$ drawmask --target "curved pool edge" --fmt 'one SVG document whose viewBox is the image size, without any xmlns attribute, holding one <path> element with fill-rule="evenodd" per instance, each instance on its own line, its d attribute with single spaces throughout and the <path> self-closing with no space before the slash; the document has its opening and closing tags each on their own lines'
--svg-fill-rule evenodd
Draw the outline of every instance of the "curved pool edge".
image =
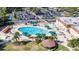
<svg viewBox="0 0 79 59">
<path fill-rule="evenodd" d="M 28 27 L 40 29 L 47 32 L 46 34 L 45 32 L 46 36 L 51 36 L 51 35 L 47 29 L 43 27 L 35 26 L 22 26 L 16 29 L 22 34 L 24 33 L 18 29 L 26 27 L 24 28 L 27 28 Z M 29 34 L 33 36 L 38 36 L 35 34 Z M 36 31 L 35 30 L 35 32 L 36 32 Z"/>
</svg>

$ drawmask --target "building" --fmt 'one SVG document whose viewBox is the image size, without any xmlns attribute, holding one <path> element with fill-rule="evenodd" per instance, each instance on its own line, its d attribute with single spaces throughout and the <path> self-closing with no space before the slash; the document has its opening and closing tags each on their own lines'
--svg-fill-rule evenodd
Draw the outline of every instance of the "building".
<svg viewBox="0 0 79 59">
<path fill-rule="evenodd" d="M 67 32 L 72 35 L 72 37 L 79 37 L 79 17 L 59 17 L 56 19 L 56 23 L 55 23 L 58 28 L 58 30 L 64 31 L 66 34 Z"/>
</svg>

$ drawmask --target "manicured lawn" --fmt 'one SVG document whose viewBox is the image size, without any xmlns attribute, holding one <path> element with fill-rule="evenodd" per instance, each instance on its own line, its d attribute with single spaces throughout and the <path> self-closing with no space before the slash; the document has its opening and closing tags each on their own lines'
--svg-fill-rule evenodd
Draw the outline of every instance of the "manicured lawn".
<svg viewBox="0 0 79 59">
<path fill-rule="evenodd" d="M 27 44 L 26 43 L 25 50 L 34 51 L 46 51 L 48 49 L 45 49 L 45 48 L 40 45 L 42 44 L 38 44 L 35 42 L 31 42 Z"/>
<path fill-rule="evenodd" d="M 62 45 L 58 45 L 58 49 L 57 47 L 56 51 L 69 51 L 69 49 Z"/>
<path fill-rule="evenodd" d="M 49 50 L 45 48 L 40 44 L 42 43 L 37 44 L 36 42 L 30 42 L 24 45 L 23 44 L 16 46 L 15 44 L 9 43 L 8 43 L 4 49 L 6 51 L 45 51 Z M 58 48 L 54 51 L 69 51 L 68 48 L 65 47 L 61 45 L 58 45 Z"/>
<path fill-rule="evenodd" d="M 30 42 L 25 45 L 19 45 L 17 46 L 11 43 L 6 44 L 6 47 L 3 49 L 6 51 L 46 51 L 46 49 L 41 46 L 42 45 L 35 43 L 37 42 Z"/>
<path fill-rule="evenodd" d="M 8 43 L 4 49 L 6 51 L 23 51 L 25 46 L 23 45 L 21 45 L 17 46 L 11 43 Z"/>
</svg>

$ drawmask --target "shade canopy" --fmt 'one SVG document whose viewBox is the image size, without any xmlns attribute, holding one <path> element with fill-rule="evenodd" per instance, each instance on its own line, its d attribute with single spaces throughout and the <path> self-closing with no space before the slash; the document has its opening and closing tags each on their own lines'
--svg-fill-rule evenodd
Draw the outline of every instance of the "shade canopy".
<svg viewBox="0 0 79 59">
<path fill-rule="evenodd" d="M 56 45 L 55 41 L 53 41 L 46 39 L 48 40 L 43 40 L 42 43 L 43 46 L 47 48 L 51 48 L 56 46 Z"/>
</svg>

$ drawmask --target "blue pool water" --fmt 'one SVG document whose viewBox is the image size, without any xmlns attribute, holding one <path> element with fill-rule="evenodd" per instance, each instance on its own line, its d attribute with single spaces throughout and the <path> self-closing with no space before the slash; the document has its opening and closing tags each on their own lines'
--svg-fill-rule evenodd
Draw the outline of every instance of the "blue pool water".
<svg viewBox="0 0 79 59">
<path fill-rule="evenodd" d="M 28 35 L 28 34 L 32 35 L 41 34 L 49 34 L 49 32 L 40 28 L 32 27 L 20 27 L 18 30 L 24 34 Z"/>
</svg>

